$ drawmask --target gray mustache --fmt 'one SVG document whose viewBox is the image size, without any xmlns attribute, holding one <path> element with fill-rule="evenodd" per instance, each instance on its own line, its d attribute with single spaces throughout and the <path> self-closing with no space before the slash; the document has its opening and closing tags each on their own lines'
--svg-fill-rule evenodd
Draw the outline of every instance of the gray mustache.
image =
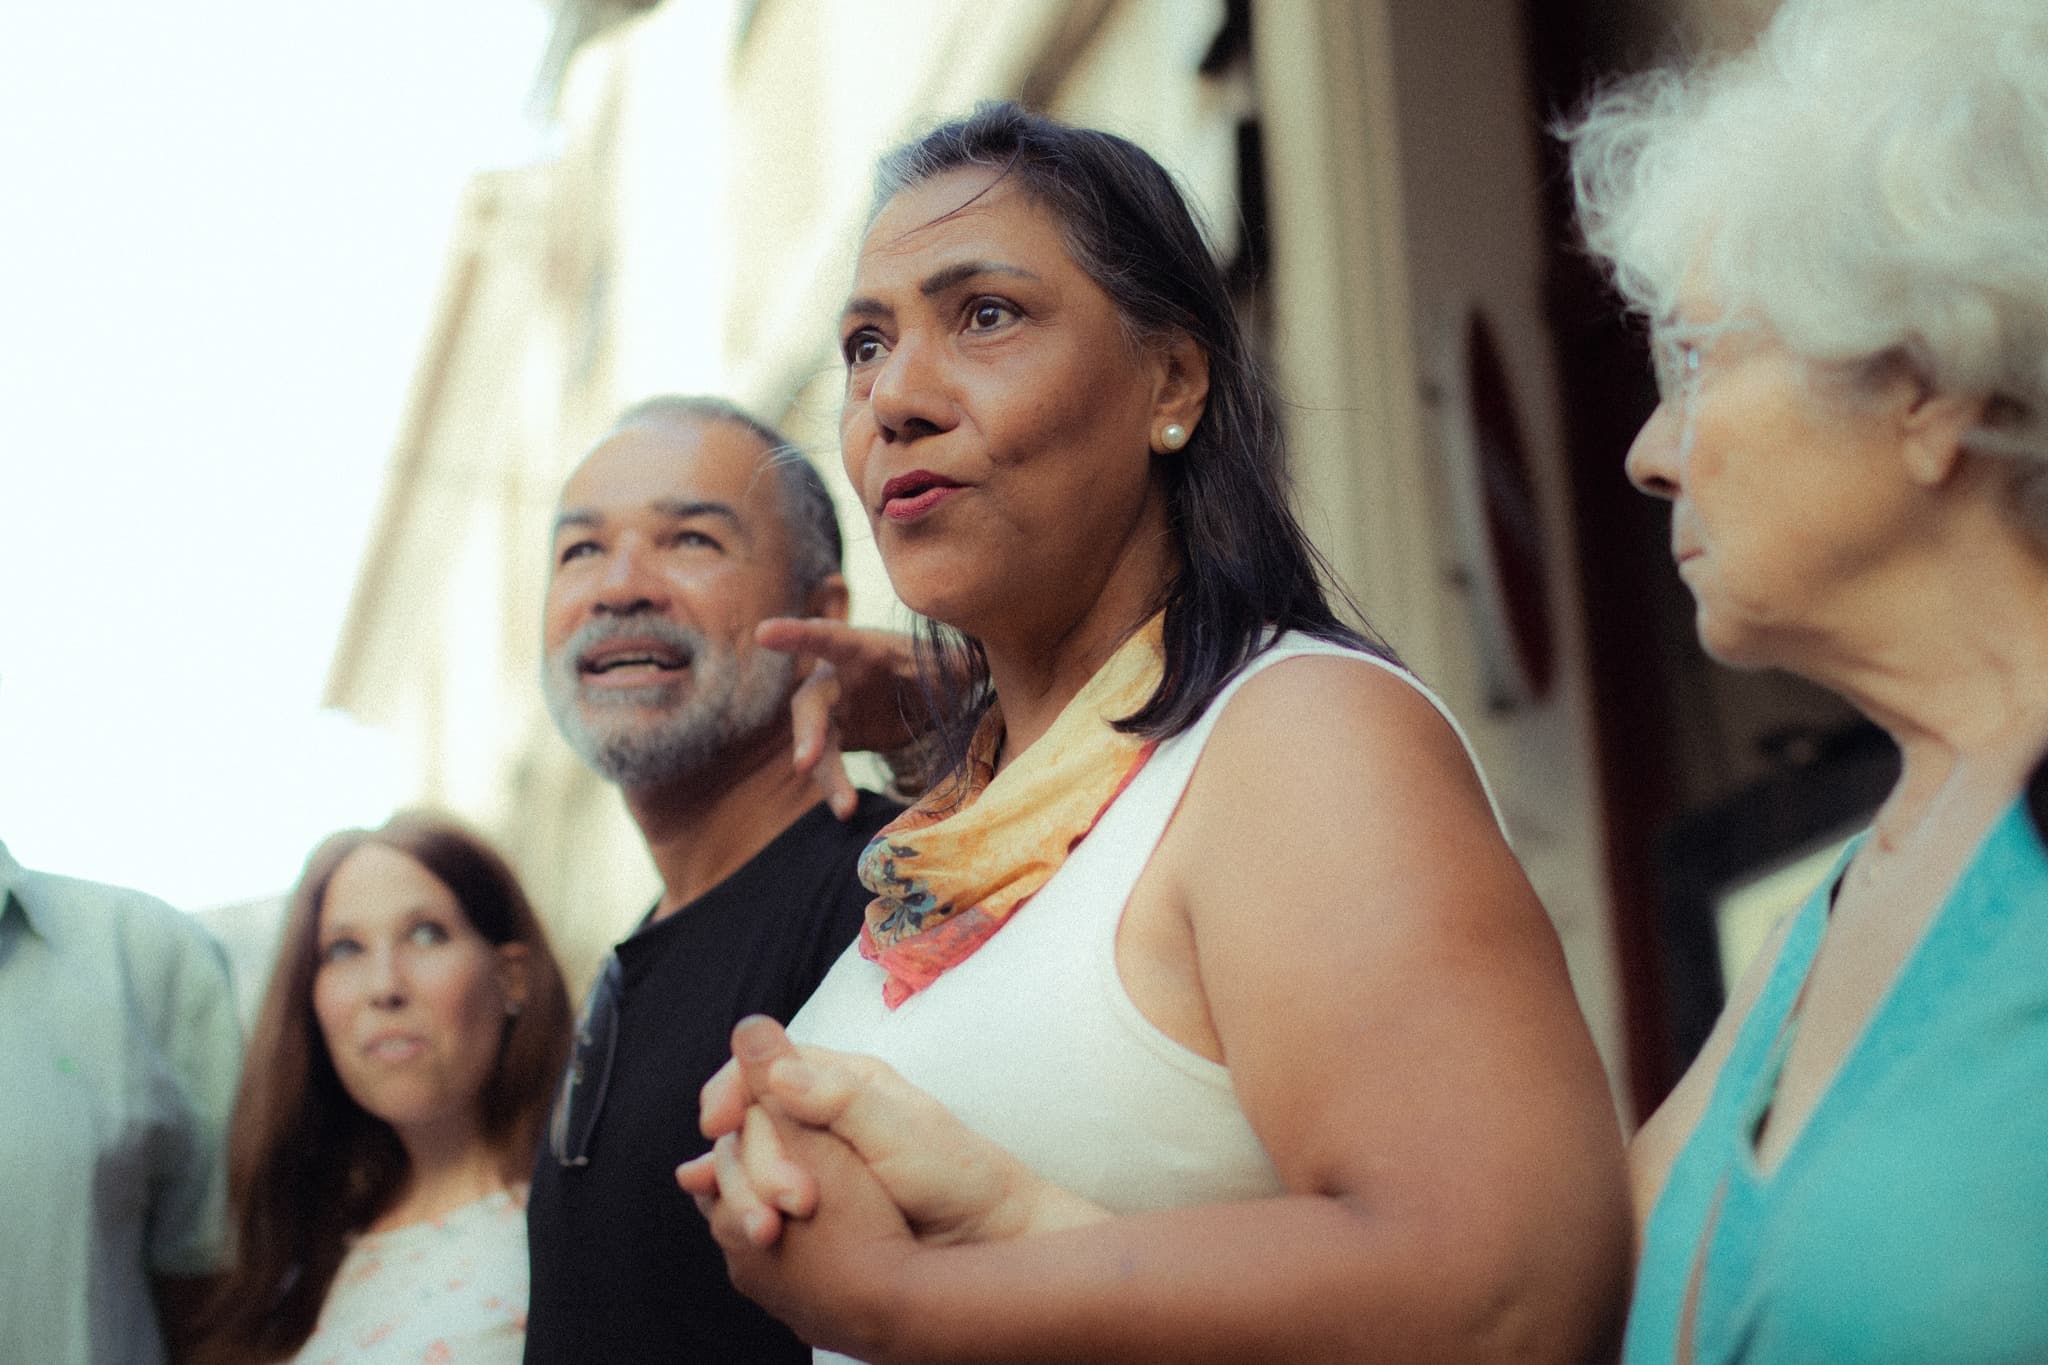
<svg viewBox="0 0 2048 1365">
<path fill-rule="evenodd" d="M 559 656 L 578 664 L 598 647 L 622 637 L 649 640 L 677 653 L 686 664 L 694 661 L 695 656 L 706 647 L 707 641 L 701 632 L 658 616 L 628 616 L 594 618 L 576 630 L 563 646 Z"/>
</svg>

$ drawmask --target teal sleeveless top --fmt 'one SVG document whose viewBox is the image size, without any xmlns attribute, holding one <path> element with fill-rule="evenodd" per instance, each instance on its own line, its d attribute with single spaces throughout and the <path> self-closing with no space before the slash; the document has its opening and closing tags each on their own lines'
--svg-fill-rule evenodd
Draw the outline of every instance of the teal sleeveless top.
<svg viewBox="0 0 2048 1365">
<path fill-rule="evenodd" d="M 1698 1365 L 1732 1362 L 2048 1362 L 2048 853 L 2022 799 L 2004 813 L 1950 892 L 1775 1170 L 1765 1175 L 1755 1161 L 1754 1140 L 1796 1025 L 1792 1010 L 1820 942 L 1841 864 L 1798 913 L 1766 985 L 1739 1032 L 1704 1115 L 1676 1162 L 1647 1227 L 1625 1346 L 1626 1365 L 1673 1361 L 1689 1311 Z M 1686 1305 L 1696 1257 L 1702 1258 L 1696 1305 Z"/>
</svg>

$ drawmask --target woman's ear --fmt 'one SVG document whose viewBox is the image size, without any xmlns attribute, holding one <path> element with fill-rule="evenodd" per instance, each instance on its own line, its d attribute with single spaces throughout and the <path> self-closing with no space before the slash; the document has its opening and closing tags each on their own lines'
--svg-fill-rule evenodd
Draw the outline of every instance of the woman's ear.
<svg viewBox="0 0 2048 1365">
<path fill-rule="evenodd" d="M 1156 364 L 1152 416 L 1151 445 L 1156 452 L 1176 452 L 1190 439 L 1205 411 L 1209 387 L 1209 357 L 1202 346 L 1185 333 L 1175 333 L 1155 349 Z"/>
<path fill-rule="evenodd" d="M 498 982 L 506 1003 L 507 1016 L 515 1016 L 522 1011 L 529 997 L 530 987 L 529 975 L 530 957 L 528 944 L 515 941 L 496 945 Z"/>
<path fill-rule="evenodd" d="M 1967 435 L 1983 423 L 1989 401 L 1985 395 L 1952 395 L 1933 391 L 1921 386 L 1903 413 L 1902 452 L 1909 475 L 1920 486 L 1932 489 L 1948 483 L 1957 469 Z"/>
</svg>

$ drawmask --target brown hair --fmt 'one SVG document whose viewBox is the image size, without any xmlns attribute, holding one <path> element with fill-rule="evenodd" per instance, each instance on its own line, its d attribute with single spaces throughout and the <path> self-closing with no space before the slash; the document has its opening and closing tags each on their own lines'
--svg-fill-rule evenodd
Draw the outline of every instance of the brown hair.
<svg viewBox="0 0 2048 1365">
<path fill-rule="evenodd" d="M 526 945 L 527 994 L 519 1015 L 508 1019 L 497 1063 L 481 1095 L 483 1137 L 497 1150 L 507 1183 L 525 1178 L 565 1056 L 571 1027 L 566 987 L 540 924 L 509 865 L 480 838 L 444 816 L 409 812 L 374 830 L 354 829 L 334 834 L 314 850 L 290 899 L 274 969 L 250 1041 L 229 1139 L 229 1196 L 236 1260 L 211 1297 L 196 1358 L 208 1362 L 270 1361 L 290 1355 L 309 1338 L 351 1235 L 367 1226 L 397 1196 L 407 1173 L 407 1156 L 392 1128 L 357 1105 L 341 1084 L 323 1040 L 312 1005 L 322 904 L 335 872 L 350 853 L 374 843 L 414 858 L 451 891 L 471 925 L 491 944 Z"/>
</svg>

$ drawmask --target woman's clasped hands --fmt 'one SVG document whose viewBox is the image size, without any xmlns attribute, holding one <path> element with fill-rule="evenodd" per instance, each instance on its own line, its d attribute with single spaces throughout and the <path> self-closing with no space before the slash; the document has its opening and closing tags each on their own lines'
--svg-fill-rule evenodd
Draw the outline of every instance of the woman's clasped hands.
<svg viewBox="0 0 2048 1365">
<path fill-rule="evenodd" d="M 937 1101 L 874 1058 L 794 1043 L 775 1021 L 758 1015 L 739 1022 L 732 1035 L 733 1059 L 703 1087 L 699 1122 L 713 1150 L 677 1168 L 677 1182 L 706 1216 L 736 1285 L 811 1341 L 861 1353 L 874 1350 L 892 1292 L 922 1248 L 1001 1240 L 1085 1225 L 1108 1218 L 1108 1211 L 1045 1180 L 1000 1146 L 976 1134 Z"/>
</svg>

